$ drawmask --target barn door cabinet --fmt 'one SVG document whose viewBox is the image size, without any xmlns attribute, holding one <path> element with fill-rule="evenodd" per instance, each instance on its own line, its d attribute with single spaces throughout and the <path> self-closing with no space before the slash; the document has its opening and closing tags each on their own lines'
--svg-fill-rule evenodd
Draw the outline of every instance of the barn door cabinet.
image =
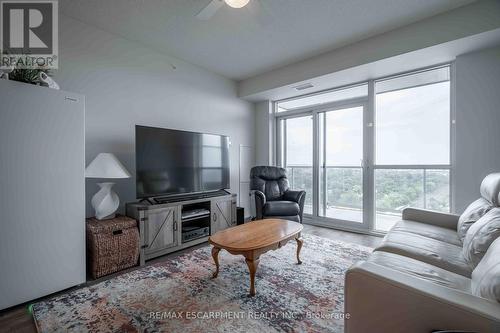
<svg viewBox="0 0 500 333">
<path fill-rule="evenodd" d="M 144 225 L 144 247 L 146 256 L 162 255 L 165 250 L 178 246 L 179 238 L 177 234 L 178 228 L 178 207 L 166 207 L 164 208 L 159 208 L 142 211 L 143 213 Z"/>
<path fill-rule="evenodd" d="M 211 223 L 212 235 L 216 232 L 236 225 L 236 201 L 231 198 L 220 198 L 222 199 L 212 200 L 211 205 L 211 210 L 212 218 Z"/>
<path fill-rule="evenodd" d="M 236 225 L 236 200 L 237 198 L 235 194 L 228 194 L 226 195 L 166 203 L 156 204 L 152 204 L 146 201 L 142 202 L 130 203 L 126 204 L 126 215 L 137 220 L 139 226 L 140 240 L 140 265 L 144 265 L 146 260 L 160 256 L 208 241 L 209 235 L 184 242 L 182 240 L 183 221 L 182 214 L 191 207 L 208 207 L 211 215 L 206 217 L 206 226 L 210 228 L 209 234 L 212 235 L 217 232 Z M 189 224 L 185 224 L 185 230 Z M 189 219 L 191 224 L 193 219 Z M 188 223 L 188 219 L 183 222 Z"/>
</svg>

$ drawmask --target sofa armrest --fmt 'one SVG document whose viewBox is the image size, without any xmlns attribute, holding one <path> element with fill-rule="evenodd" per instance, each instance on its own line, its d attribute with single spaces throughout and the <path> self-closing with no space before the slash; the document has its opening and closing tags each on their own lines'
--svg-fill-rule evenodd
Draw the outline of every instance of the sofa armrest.
<svg viewBox="0 0 500 333">
<path fill-rule="evenodd" d="M 459 215 L 451 214 L 428 210 L 413 208 L 405 208 L 402 213 L 402 220 L 410 220 L 433 225 L 450 229 L 456 230 L 459 217 Z"/>
<path fill-rule="evenodd" d="M 349 315 L 345 321 L 345 332 L 349 333 L 368 332 L 430 332 L 438 330 L 466 330 L 476 332 L 498 332 L 500 328 L 500 303 L 481 298 L 468 293 L 446 287 L 385 267 L 369 262 L 360 262 L 351 267 L 346 274 L 345 293 L 345 312 Z"/>
</svg>

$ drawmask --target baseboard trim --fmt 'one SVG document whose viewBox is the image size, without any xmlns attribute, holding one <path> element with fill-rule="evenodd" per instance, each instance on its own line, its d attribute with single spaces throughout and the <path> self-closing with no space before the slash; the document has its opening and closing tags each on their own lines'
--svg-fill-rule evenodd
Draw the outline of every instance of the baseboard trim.
<svg viewBox="0 0 500 333">
<path fill-rule="evenodd" d="M 337 226 L 319 221 L 309 218 L 303 218 L 303 223 L 306 224 L 314 226 L 323 227 L 335 230 L 345 231 L 355 233 L 366 235 L 369 235 L 379 237 L 384 237 L 386 233 L 377 231 L 363 230 L 354 228 L 350 228 L 341 226 Z"/>
</svg>

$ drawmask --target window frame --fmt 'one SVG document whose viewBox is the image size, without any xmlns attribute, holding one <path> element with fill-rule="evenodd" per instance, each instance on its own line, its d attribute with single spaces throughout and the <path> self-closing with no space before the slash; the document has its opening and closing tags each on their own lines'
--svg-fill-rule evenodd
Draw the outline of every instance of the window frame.
<svg viewBox="0 0 500 333">
<path fill-rule="evenodd" d="M 276 166 L 284 166 L 287 157 L 283 158 L 282 146 L 285 134 L 280 127 L 280 120 L 308 115 L 313 116 L 313 215 L 304 214 L 306 223 L 344 230 L 361 232 L 373 234 L 385 234 L 385 231 L 375 229 L 376 214 L 375 195 L 375 169 L 414 169 L 449 170 L 449 204 L 450 212 L 455 212 L 455 172 L 454 168 L 456 151 L 455 130 L 456 109 L 455 104 L 455 62 L 447 62 L 426 67 L 393 74 L 351 84 L 280 100 L 272 101 L 272 119 L 271 123 L 273 136 L 270 145 L 272 152 L 272 158 Z M 450 79 L 450 117 L 449 164 L 431 165 L 375 165 L 375 159 L 376 139 L 375 135 L 376 117 L 376 100 L 375 83 L 381 81 L 437 69 L 449 67 Z M 365 148 L 363 168 L 364 175 L 363 180 L 364 189 L 367 193 L 363 202 L 364 220 L 359 227 L 353 227 L 337 219 L 338 224 L 331 224 L 335 219 L 319 216 L 319 153 L 319 114 L 337 109 L 346 108 L 350 106 L 358 106 L 362 103 L 365 109 L 364 125 L 364 144 Z M 368 84 L 368 96 L 349 99 L 294 109 L 289 111 L 277 112 L 278 103 L 358 86 Z"/>
<path fill-rule="evenodd" d="M 372 223 L 371 230 L 375 232 L 386 233 L 376 228 L 376 220 L 377 210 L 375 192 L 376 188 L 375 179 L 375 174 L 376 170 L 422 170 L 424 186 L 423 191 L 425 191 L 425 176 L 427 170 L 448 170 L 449 174 L 449 187 L 448 191 L 449 203 L 449 212 L 454 212 L 454 175 L 453 168 L 454 164 L 455 132 L 455 123 L 454 84 L 455 80 L 454 63 L 451 63 L 403 73 L 397 75 L 384 77 L 379 79 L 373 80 L 373 107 L 372 111 L 373 119 L 373 156 L 372 163 L 373 175 L 371 183 L 373 195 L 374 195 L 373 201 L 372 218 Z M 450 136 L 449 141 L 450 145 L 449 150 L 449 164 L 376 164 L 376 129 L 376 98 L 375 85 L 377 82 L 429 71 L 448 67 L 450 72 L 450 89 L 449 96 L 450 100 L 449 131 Z M 424 208 L 426 204 L 424 198 Z"/>
</svg>

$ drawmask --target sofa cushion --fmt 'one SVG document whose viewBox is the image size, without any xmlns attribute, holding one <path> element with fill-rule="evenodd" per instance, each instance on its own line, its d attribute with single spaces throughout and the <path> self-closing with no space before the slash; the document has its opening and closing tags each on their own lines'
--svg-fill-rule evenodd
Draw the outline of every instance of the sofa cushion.
<svg viewBox="0 0 500 333">
<path fill-rule="evenodd" d="M 472 224 L 467 233 L 463 243 L 463 254 L 466 260 L 474 267 L 476 267 L 490 246 L 500 235 L 500 208 L 493 208 L 476 222 L 477 223 Z"/>
<path fill-rule="evenodd" d="M 264 215 L 269 216 L 280 216 L 278 215 L 285 216 L 297 215 L 301 212 L 299 206 L 296 202 L 288 201 L 268 201 L 264 206 Z"/>
<path fill-rule="evenodd" d="M 483 216 L 490 210 L 493 208 L 492 204 L 485 199 L 481 198 L 470 204 L 460 216 L 457 226 L 457 230 L 458 236 L 462 243 L 470 226 L 478 220 Z"/>
<path fill-rule="evenodd" d="M 420 235 L 394 230 L 388 233 L 383 240 L 380 246 L 378 246 L 374 251 L 383 251 L 397 254 L 418 260 L 435 266 L 470 278 L 472 270 L 462 254 L 462 247 L 457 245 L 435 239 Z"/>
<path fill-rule="evenodd" d="M 480 192 L 482 197 L 488 201 L 493 205 L 498 207 L 500 204 L 500 173 L 493 173 L 486 176 L 483 180 L 480 186 Z"/>
<path fill-rule="evenodd" d="M 491 245 L 481 261 L 479 263 L 472 273 L 471 290 L 474 295 L 486 298 L 500 302 L 500 238 L 497 238 Z"/>
<path fill-rule="evenodd" d="M 423 262 L 396 254 L 379 251 L 376 251 L 369 257 L 367 261 L 391 269 L 423 279 L 439 285 L 465 292 L 471 294 L 471 281 L 469 278 Z"/>
<path fill-rule="evenodd" d="M 406 232 L 412 234 L 416 234 L 438 240 L 459 246 L 463 245 L 459 239 L 457 234 L 454 230 L 429 224 L 413 221 L 405 220 L 401 220 L 395 224 L 391 230 L 399 232 Z"/>
</svg>

